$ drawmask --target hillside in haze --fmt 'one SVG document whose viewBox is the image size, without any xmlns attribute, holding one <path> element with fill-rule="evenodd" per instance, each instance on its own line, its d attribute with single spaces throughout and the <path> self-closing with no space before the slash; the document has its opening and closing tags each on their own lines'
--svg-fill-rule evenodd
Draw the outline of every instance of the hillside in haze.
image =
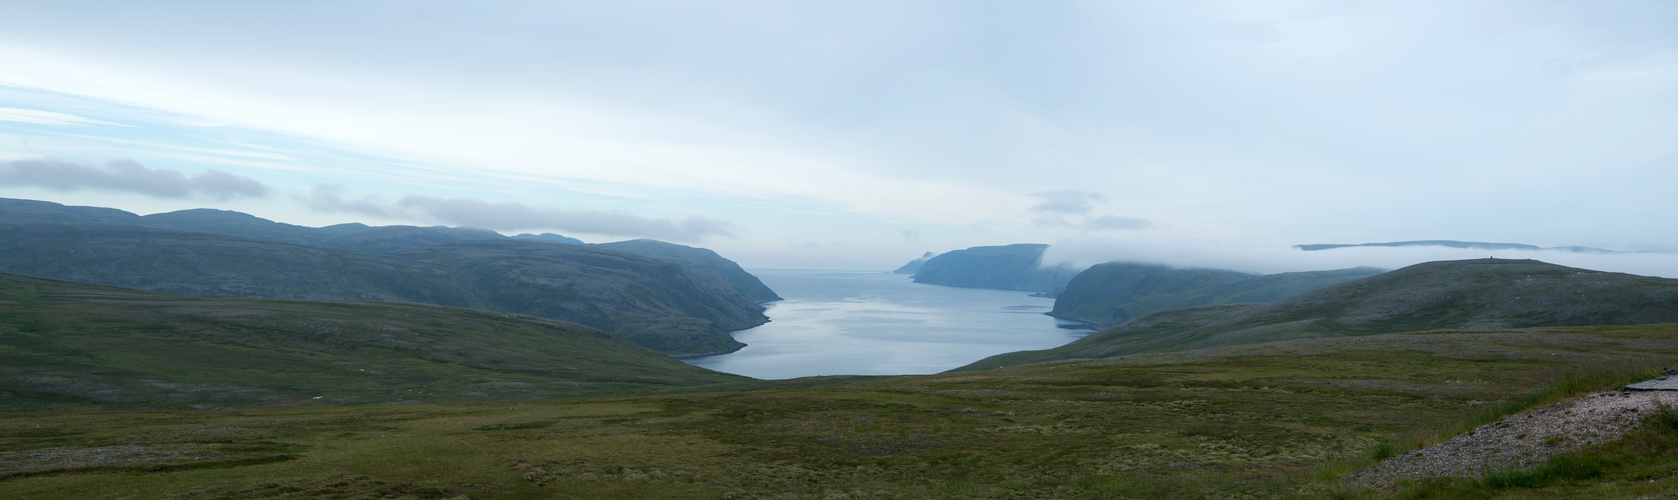
<svg viewBox="0 0 1678 500">
<path fill-rule="evenodd" d="M 1534 245 L 1510 243 L 1467 242 L 1450 240 L 1419 240 L 1413 241 L 1378 243 L 1346 244 L 1309 244 L 1295 245 L 1294 248 L 1305 251 L 1316 251 L 1357 247 L 1424 247 L 1429 246 L 1464 249 L 1538 251 L 1542 250 L 1563 251 L 1579 253 L 1626 253 L 1617 251 L 1583 246 L 1541 247 Z"/>
<path fill-rule="evenodd" d="M 1320 289 L 1288 299 L 1266 304 L 1238 304 L 1174 309 L 1146 315 L 1054 349 L 1001 354 L 956 370 L 967 371 L 1051 360 L 1105 357 L 1303 338 L 1350 336 L 1434 330 L 1484 330 L 1543 326 L 1644 324 L 1678 322 L 1678 280 L 1571 268 L 1531 260 L 1479 259 L 1425 263 Z"/>
<path fill-rule="evenodd" d="M 717 384 L 741 384 L 751 379 L 696 368 L 587 326 L 535 317 L 401 302 L 382 302 L 191 298 L 104 286 L 0 274 L 0 411 L 201 408 L 513 399 L 654 392 Z"/>
<path fill-rule="evenodd" d="M 922 256 L 903 265 L 891 272 L 894 274 L 905 274 L 912 275 L 917 273 L 927 261 L 938 255 L 932 252 L 925 252 Z"/>
<path fill-rule="evenodd" d="M 939 254 L 923 262 L 912 278 L 917 283 L 951 286 L 1031 291 L 1052 295 L 1059 292 L 1079 271 L 1067 266 L 1041 267 L 1042 255 L 1049 245 L 1041 244 L 1015 244 L 1003 246 L 981 246 Z"/>
<path fill-rule="evenodd" d="M 1112 326 L 1149 313 L 1175 308 L 1221 304 L 1274 302 L 1327 286 L 1379 274 L 1383 270 L 1372 268 L 1357 268 L 1337 270 L 1256 275 L 1220 269 L 1182 269 L 1150 264 L 1114 262 L 1093 266 L 1074 277 L 1057 297 L 1050 316 L 1087 322 L 1103 327 Z"/>
<path fill-rule="evenodd" d="M 202 297 L 288 298 L 407 301 L 526 314 L 581 323 L 629 338 L 643 346 L 678 355 L 729 351 L 742 346 L 727 333 L 765 322 L 760 303 L 780 298 L 733 262 L 707 250 L 648 240 L 595 245 L 556 244 L 557 234 L 515 239 L 487 231 L 461 228 L 368 227 L 354 223 L 315 229 L 276 223 L 236 212 L 193 210 L 141 217 L 114 210 L 0 199 L 0 220 L 24 224 L 0 223 L 0 272 L 103 284 Z M 219 231 L 214 233 L 173 230 L 157 226 L 202 227 Z M 367 253 L 335 247 L 340 246 L 371 250 Z"/>
</svg>

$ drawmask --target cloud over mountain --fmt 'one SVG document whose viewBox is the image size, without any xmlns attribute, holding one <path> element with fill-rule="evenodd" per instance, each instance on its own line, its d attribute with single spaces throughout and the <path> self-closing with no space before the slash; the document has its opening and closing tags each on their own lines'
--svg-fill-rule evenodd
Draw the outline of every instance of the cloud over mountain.
<svg viewBox="0 0 1678 500">
<path fill-rule="evenodd" d="M 352 213 L 382 217 L 414 218 L 450 225 L 476 227 L 505 231 L 520 230 L 556 230 L 573 233 L 649 238 L 670 241 L 699 241 L 714 237 L 737 238 L 737 229 L 731 222 L 694 215 L 681 220 L 645 217 L 618 211 L 586 210 L 564 210 L 512 202 L 492 202 L 474 199 L 415 195 L 408 195 L 390 205 L 377 197 L 346 198 L 340 186 L 321 184 L 315 186 L 305 201 L 316 212 Z"/>
<path fill-rule="evenodd" d="M 1153 224 L 1148 219 L 1107 214 L 1103 215 L 1092 214 L 1099 206 L 1106 206 L 1106 199 L 1101 193 L 1070 190 L 1058 190 L 1034 193 L 1030 195 L 1043 201 L 1027 209 L 1033 214 L 1032 223 L 1039 228 L 1072 228 L 1087 231 L 1130 230 L 1146 228 Z"/>
<path fill-rule="evenodd" d="M 28 186 L 63 192 L 86 190 L 120 191 L 136 193 L 154 197 L 179 199 L 200 196 L 224 201 L 234 198 L 260 198 L 268 195 L 269 188 L 257 180 L 216 170 L 207 170 L 195 175 L 189 175 L 177 170 L 149 168 L 135 161 L 123 159 L 109 162 L 102 166 L 94 166 L 50 158 L 0 161 L 0 185 Z"/>
</svg>

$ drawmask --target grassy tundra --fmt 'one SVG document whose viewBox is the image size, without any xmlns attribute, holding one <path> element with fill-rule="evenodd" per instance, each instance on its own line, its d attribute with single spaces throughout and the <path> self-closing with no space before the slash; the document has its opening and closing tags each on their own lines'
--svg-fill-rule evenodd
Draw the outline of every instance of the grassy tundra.
<svg viewBox="0 0 1678 500">
<path fill-rule="evenodd" d="M 1095 360 L 1052 363 L 947 375 L 793 381 L 778 389 L 721 392 L 696 386 L 691 393 L 627 397 L 184 411 L 5 413 L 0 419 L 0 496 L 45 498 L 902 498 L 1322 497 L 1376 495 L 1343 491 L 1334 478 L 1364 465 L 1525 407 L 1651 375 L 1678 350 L 1678 324 L 1383 335 L 1297 340 Z M 1394 494 L 1537 497 L 1560 495 L 1619 497 L 1678 490 L 1674 459 L 1657 454 L 1632 468 L 1610 465 L 1595 477 L 1493 487 L 1422 485 Z"/>
</svg>

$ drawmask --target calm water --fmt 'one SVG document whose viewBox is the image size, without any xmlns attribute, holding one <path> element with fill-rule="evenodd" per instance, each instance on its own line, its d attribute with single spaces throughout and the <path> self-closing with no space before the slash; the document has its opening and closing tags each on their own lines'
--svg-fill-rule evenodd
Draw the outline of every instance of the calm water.
<svg viewBox="0 0 1678 500">
<path fill-rule="evenodd" d="M 692 364 L 714 370 L 765 379 L 780 379 L 819 375 L 873 375 L 938 373 L 999 353 L 1059 346 L 1091 333 L 1080 325 L 1044 316 L 1053 306 L 1053 299 L 1027 296 L 1027 292 L 948 287 L 912 283 L 907 276 L 873 272 L 754 270 L 750 271 L 786 300 L 768 305 L 769 324 L 732 333 L 736 339 L 750 345 L 732 354 L 684 360 Z"/>
</svg>

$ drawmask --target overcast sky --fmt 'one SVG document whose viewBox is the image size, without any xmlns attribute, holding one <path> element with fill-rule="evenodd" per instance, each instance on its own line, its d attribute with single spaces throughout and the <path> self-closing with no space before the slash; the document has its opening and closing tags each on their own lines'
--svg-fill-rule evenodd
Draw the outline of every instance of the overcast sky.
<svg viewBox="0 0 1678 500">
<path fill-rule="evenodd" d="M 595 242 L 645 236 L 712 248 L 750 267 L 889 269 L 926 251 L 1023 242 L 1059 243 L 1064 247 L 1282 249 L 1294 244 L 1446 239 L 1678 251 L 1678 3 L 1667 1 L 1135 2 L 975 1 L 755 2 L 0 2 L 0 195 L 150 213 L 200 207 L 237 210 L 284 222 L 473 225 L 508 232 L 555 232 Z"/>
</svg>

